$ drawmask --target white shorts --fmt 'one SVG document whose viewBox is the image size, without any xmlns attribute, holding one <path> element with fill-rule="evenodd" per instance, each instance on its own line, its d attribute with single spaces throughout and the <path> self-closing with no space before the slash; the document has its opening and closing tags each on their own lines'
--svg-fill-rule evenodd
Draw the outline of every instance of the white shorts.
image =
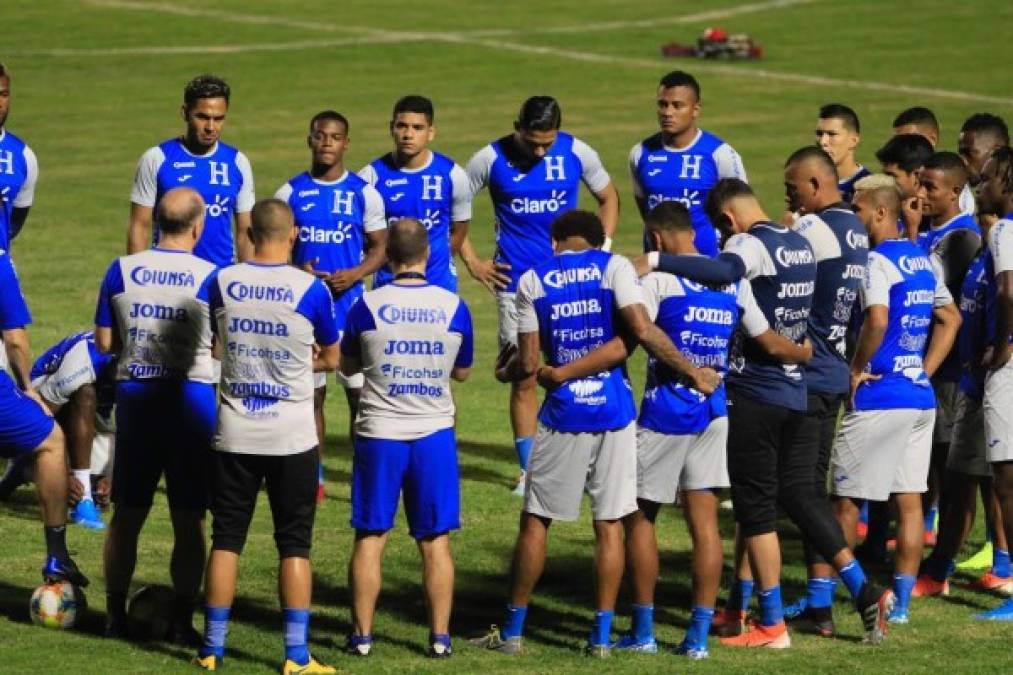
<svg viewBox="0 0 1013 675">
<path fill-rule="evenodd" d="M 677 435 L 661 433 L 644 428 L 637 428 L 637 497 L 657 503 L 675 503 L 679 490 L 700 490 L 728 487 L 727 454 L 728 417 L 720 417 L 711 421 L 707 428 L 698 434 Z"/>
<path fill-rule="evenodd" d="M 518 324 L 518 315 L 516 305 L 516 293 L 501 292 L 496 294 L 498 318 L 498 344 L 500 351 L 508 344 L 517 344 Z"/>
<path fill-rule="evenodd" d="M 984 416 L 982 403 L 973 399 L 961 391 L 957 398 L 952 438 L 946 464 L 947 469 L 966 475 L 980 477 L 989 477 L 993 474 L 985 456 L 984 425 Z"/>
<path fill-rule="evenodd" d="M 1013 359 L 1001 368 L 986 375 L 983 408 L 986 445 L 986 460 L 991 463 L 1013 461 L 1013 408 Z"/>
<path fill-rule="evenodd" d="M 524 508 L 525 512 L 555 520 L 572 521 L 579 519 L 582 496 L 586 490 L 590 497 L 594 520 L 617 520 L 637 510 L 637 471 L 635 422 L 631 423 L 622 429 L 597 433 L 572 433 L 556 431 L 539 425 L 528 463 Z"/>
<path fill-rule="evenodd" d="M 927 479 L 932 447 L 932 433 L 936 410 L 891 409 L 885 410 L 850 412 L 844 415 L 836 438 L 831 460 L 832 482 L 832 494 L 838 496 L 884 501 L 893 493 L 924 493 L 927 489 Z"/>
<path fill-rule="evenodd" d="M 957 411 L 957 399 L 960 391 L 959 384 L 954 382 L 942 382 L 934 381 L 933 386 L 936 399 L 936 419 L 933 432 L 933 444 L 951 444 Z"/>
<path fill-rule="evenodd" d="M 350 377 L 343 375 L 340 370 L 334 371 L 336 383 L 346 389 L 361 389 L 364 385 L 364 375 L 361 371 Z M 327 372 L 319 371 L 321 372 L 314 372 L 314 389 L 318 389 L 326 386 L 327 382 Z"/>
<path fill-rule="evenodd" d="M 90 457 L 90 474 L 95 475 L 107 476 L 111 478 L 115 448 L 115 433 L 101 432 L 97 432 L 94 437 Z"/>
</svg>

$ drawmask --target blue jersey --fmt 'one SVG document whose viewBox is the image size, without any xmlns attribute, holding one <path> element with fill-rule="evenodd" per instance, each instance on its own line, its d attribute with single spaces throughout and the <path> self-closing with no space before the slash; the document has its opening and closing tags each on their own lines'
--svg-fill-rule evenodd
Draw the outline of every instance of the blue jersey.
<svg viewBox="0 0 1013 675">
<path fill-rule="evenodd" d="M 576 360 L 612 339 L 615 334 L 618 309 L 644 301 L 631 264 L 626 259 L 595 249 L 580 252 L 567 252 L 544 261 L 525 274 L 517 288 L 518 333 L 537 332 L 545 362 L 551 366 L 561 366 Z M 636 412 L 631 388 L 624 366 L 615 367 L 583 379 L 571 381 L 547 393 L 539 413 L 539 421 L 548 428 L 565 432 L 600 432 L 624 428 L 635 418 Z"/>
<path fill-rule="evenodd" d="M 938 226 L 932 226 L 924 232 L 920 233 L 918 243 L 928 253 L 935 253 L 939 251 L 946 237 L 956 230 L 966 229 L 976 233 L 980 239 L 982 235 L 980 228 L 973 216 L 962 213 Z"/>
<path fill-rule="evenodd" d="M 11 240 L 16 233 L 12 231 L 12 213 L 15 208 L 27 208 L 32 205 L 38 172 L 37 161 L 33 151 L 19 138 L 0 126 L 0 249 L 9 250 Z"/>
<path fill-rule="evenodd" d="M 194 254 L 220 267 L 231 264 L 235 259 L 235 244 L 233 234 L 233 215 L 251 211 L 255 199 L 252 170 L 245 155 L 232 146 L 219 142 L 205 155 L 194 155 L 187 150 L 180 139 L 171 139 L 148 150 L 140 159 L 130 199 L 133 203 L 154 209 L 167 191 L 177 187 L 189 187 L 200 193 L 206 203 L 206 214 L 203 232 L 194 249 Z M 157 227 L 153 239 L 157 244 Z"/>
<path fill-rule="evenodd" d="M 854 305 L 864 278 L 868 259 L 868 238 L 865 228 L 852 210 L 842 203 L 798 219 L 792 229 L 804 236 L 812 246 L 817 262 L 817 274 L 807 334 L 813 346 L 813 357 L 805 367 L 807 390 L 827 394 L 843 394 L 849 391 L 849 371 L 846 353 L 848 329 Z"/>
<path fill-rule="evenodd" d="M 10 330 L 27 326 L 31 323 L 31 316 L 20 285 L 13 261 L 7 252 L 0 250 L 0 330 Z"/>
<path fill-rule="evenodd" d="M 669 337 L 685 358 L 698 367 L 711 367 L 723 376 L 727 372 L 729 351 L 733 335 L 741 316 L 743 329 L 753 338 L 769 329 L 769 325 L 754 300 L 749 282 L 743 280 L 719 287 L 705 286 L 671 274 L 655 272 L 642 278 L 642 287 L 648 314 Z M 694 434 L 703 431 L 713 419 L 727 415 L 724 384 L 708 397 L 684 384 L 676 374 L 652 356 L 648 356 L 647 380 L 638 423 L 641 427 L 668 434 Z"/>
<path fill-rule="evenodd" d="M 923 359 L 933 318 L 933 308 L 952 303 L 952 297 L 924 251 L 907 239 L 885 240 L 870 253 L 867 278 L 861 293 L 863 309 L 876 305 L 888 307 L 888 325 L 882 342 L 865 369 L 880 379 L 866 381 L 857 389 L 854 399 L 856 411 L 891 409 L 930 409 L 936 406 L 933 388 L 923 368 Z"/>
<path fill-rule="evenodd" d="M 665 145 L 660 132 L 635 145 L 631 151 L 629 160 L 634 196 L 649 211 L 664 201 L 679 201 L 689 209 L 696 235 L 694 245 L 703 254 L 713 256 L 718 253 L 718 237 L 715 229 L 706 214 L 704 206 L 709 191 L 720 178 L 747 179 L 741 158 L 729 145 L 711 133 L 701 130 L 685 148 L 674 148 Z"/>
<path fill-rule="evenodd" d="M 432 151 L 430 160 L 424 168 L 412 170 L 397 167 L 391 154 L 384 155 L 363 168 L 360 174 L 381 195 L 388 224 L 403 218 L 418 219 L 426 228 L 429 236 L 430 252 L 426 273 L 428 282 L 453 292 L 457 292 L 457 274 L 451 249 L 451 231 L 453 223 L 471 220 L 471 193 L 466 174 L 452 159 Z M 375 288 L 393 281 L 393 274 L 389 266 L 385 265 L 375 275 Z"/>
<path fill-rule="evenodd" d="M 849 177 L 843 178 L 838 181 L 838 188 L 843 202 L 847 203 L 851 203 L 854 195 L 854 186 L 858 181 L 867 176 L 871 175 L 871 171 L 860 164 L 858 170 Z"/>
<path fill-rule="evenodd" d="M 541 159 L 534 161 L 521 155 L 512 136 L 501 138 L 479 151 L 468 163 L 467 172 L 473 194 L 488 185 L 496 220 L 496 262 L 510 264 L 508 292 L 515 292 L 519 278 L 527 271 L 552 257 L 551 224 L 558 216 L 578 206 L 579 187 L 582 180 L 595 194 L 602 191 L 612 182 L 597 154 L 586 144 L 566 133 L 559 132 L 556 140 Z"/>
<path fill-rule="evenodd" d="M 986 298 L 988 293 L 990 264 L 987 254 L 983 251 L 971 264 L 962 285 L 959 304 L 962 320 L 957 339 L 957 350 L 962 369 L 960 388 L 968 396 L 978 401 L 983 400 L 984 386 L 984 377 L 981 364 L 985 350 L 994 335 L 994 326 L 989 326 L 986 320 Z"/>
<path fill-rule="evenodd" d="M 305 172 L 292 179 L 278 190 L 275 197 L 286 202 L 292 209 L 299 232 L 292 253 L 292 263 L 300 268 L 310 262 L 316 270 L 329 273 L 354 268 L 365 258 L 366 234 L 386 228 L 382 199 L 377 192 L 360 177 L 347 172 L 337 180 L 329 183 L 315 179 Z M 343 327 L 348 310 L 363 293 L 364 286 L 360 280 L 334 298 L 338 326 Z"/>
</svg>

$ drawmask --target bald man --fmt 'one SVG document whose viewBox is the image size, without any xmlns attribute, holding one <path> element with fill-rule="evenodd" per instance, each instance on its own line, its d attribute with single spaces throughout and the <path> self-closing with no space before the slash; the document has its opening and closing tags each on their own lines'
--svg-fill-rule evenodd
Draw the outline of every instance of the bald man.
<svg viewBox="0 0 1013 675">
<path fill-rule="evenodd" d="M 222 269 L 206 282 L 204 292 L 210 307 L 213 331 L 223 346 L 219 412 L 211 463 L 212 552 L 207 571 L 204 639 L 193 664 L 209 670 L 218 670 L 223 659 L 230 612 L 235 593 L 239 562 L 260 488 L 265 483 L 274 523 L 274 538 L 279 556 L 279 596 L 284 615 L 285 654 L 281 673 L 332 673 L 336 670 L 317 662 L 308 652 L 308 631 L 312 584 L 310 557 L 319 461 L 313 402 L 314 372 L 334 371 L 338 362 L 338 335 L 331 293 L 320 279 L 288 264 L 297 232 L 290 207 L 280 199 L 267 199 L 253 205 L 250 235 L 253 251 L 249 261 Z"/>
<path fill-rule="evenodd" d="M 102 285 L 95 316 L 95 343 L 102 353 L 114 351 L 120 354 L 116 370 L 116 455 L 114 460 L 112 501 L 114 508 L 105 547 L 105 576 L 107 592 L 107 637 L 124 637 L 127 629 L 125 602 L 136 560 L 137 538 L 150 510 L 157 484 L 164 473 L 174 536 L 170 570 L 176 596 L 172 626 L 172 639 L 188 645 L 198 638 L 192 626 L 192 614 L 197 601 L 205 558 L 203 520 L 208 503 L 207 475 L 215 413 L 215 394 L 207 300 L 199 292 L 203 283 L 215 269 L 214 265 L 191 254 L 204 226 L 205 201 L 191 188 L 177 188 L 166 193 L 159 205 L 156 217 L 160 241 L 155 248 L 116 259 L 109 268 Z"/>
</svg>

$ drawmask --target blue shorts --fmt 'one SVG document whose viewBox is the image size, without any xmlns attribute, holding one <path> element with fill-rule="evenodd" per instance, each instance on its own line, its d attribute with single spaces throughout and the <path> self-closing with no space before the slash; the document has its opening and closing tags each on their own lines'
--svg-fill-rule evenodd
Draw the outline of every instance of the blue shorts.
<svg viewBox="0 0 1013 675">
<path fill-rule="evenodd" d="M 11 458 L 30 453 L 37 449 L 52 432 L 55 422 L 36 401 L 28 397 L 20 390 L 6 371 L 0 370 L 0 457 Z"/>
<path fill-rule="evenodd" d="M 438 536 L 460 528 L 460 485 L 454 428 L 448 428 L 410 442 L 355 436 L 351 494 L 352 508 L 351 526 L 360 531 L 385 532 L 393 528 L 399 497 L 402 491 L 410 535 L 417 540 Z"/>
<path fill-rule="evenodd" d="M 216 392 L 212 384 L 185 381 L 122 381 L 117 383 L 116 398 L 116 451 L 114 459 L 112 501 L 118 506 L 150 508 L 160 477 L 165 474 L 167 496 L 170 508 L 205 510 L 209 504 L 210 455 L 216 424 Z"/>
</svg>

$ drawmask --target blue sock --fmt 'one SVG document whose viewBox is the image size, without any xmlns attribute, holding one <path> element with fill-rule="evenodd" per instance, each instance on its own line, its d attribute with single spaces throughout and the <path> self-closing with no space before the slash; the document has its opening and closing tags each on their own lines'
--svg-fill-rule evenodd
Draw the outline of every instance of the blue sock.
<svg viewBox="0 0 1013 675">
<path fill-rule="evenodd" d="M 869 503 L 866 499 L 862 504 L 860 508 L 859 522 L 860 522 L 868 526 L 869 522 Z"/>
<path fill-rule="evenodd" d="M 632 604 L 632 632 L 637 642 L 646 642 L 654 637 L 653 630 L 653 620 L 654 608 L 653 604 L 649 605 L 639 604 Z"/>
<path fill-rule="evenodd" d="M 1010 577 L 1010 556 L 1009 551 L 1002 550 L 993 545 L 993 558 L 992 571 L 995 576 L 1006 578 Z"/>
<path fill-rule="evenodd" d="M 206 605 L 204 609 L 205 613 L 205 627 L 203 645 L 198 652 L 202 658 L 213 654 L 219 658 L 224 657 L 225 642 L 227 634 L 231 607 L 215 607 Z"/>
<path fill-rule="evenodd" d="M 733 582 L 726 605 L 726 608 L 734 610 L 744 610 L 748 609 L 753 590 L 753 580 L 744 580 L 736 578 Z"/>
<path fill-rule="evenodd" d="M 430 633 L 429 640 L 429 644 L 433 645 L 438 643 L 443 645 L 449 650 L 451 647 L 451 639 L 449 634 L 440 634 Z"/>
<path fill-rule="evenodd" d="M 713 607 L 693 606 L 691 613 L 690 622 L 684 642 L 690 647 L 696 649 L 707 649 L 707 639 L 715 611 Z"/>
<path fill-rule="evenodd" d="M 610 642 L 611 626 L 614 614 L 613 610 L 598 610 L 595 614 L 594 626 L 589 637 L 589 645 L 608 645 Z"/>
<path fill-rule="evenodd" d="M 933 552 L 928 558 L 925 563 L 925 570 L 936 582 L 944 582 L 953 574 L 956 568 L 956 562 L 952 559 L 947 559 L 937 555 Z"/>
<path fill-rule="evenodd" d="M 853 560 L 840 570 L 838 574 L 844 583 L 852 597 L 857 597 L 862 587 L 866 581 L 866 577 L 862 568 L 857 560 Z"/>
<path fill-rule="evenodd" d="M 935 532 L 935 525 L 936 517 L 938 514 L 938 506 L 932 506 L 924 513 L 924 527 L 926 532 Z"/>
<path fill-rule="evenodd" d="M 285 629 L 285 658 L 294 662 L 299 665 L 309 664 L 310 656 L 308 649 L 308 633 L 310 613 L 310 609 L 295 609 L 285 608 L 283 614 Z"/>
<path fill-rule="evenodd" d="M 814 578 L 808 580 L 807 584 L 806 603 L 808 607 L 815 608 L 823 608 L 832 606 L 836 587 L 836 581 L 831 578 Z"/>
<path fill-rule="evenodd" d="M 895 608 L 905 610 L 907 609 L 910 601 L 912 591 L 916 580 L 913 575 L 895 574 L 893 583 L 895 598 L 896 596 Z"/>
<path fill-rule="evenodd" d="M 760 612 L 760 624 L 764 626 L 772 626 L 783 622 L 783 610 L 781 598 L 780 585 L 765 590 L 761 590 L 758 594 Z"/>
<path fill-rule="evenodd" d="M 515 438 L 515 447 L 520 467 L 523 471 L 527 471 L 529 457 L 533 446 L 534 438 L 532 437 Z"/>
<path fill-rule="evenodd" d="M 528 607 L 516 607 L 508 604 L 505 617 L 500 632 L 501 638 L 505 640 L 514 637 L 522 636 L 527 611 Z"/>
<path fill-rule="evenodd" d="M 325 476 L 323 463 L 319 461 L 318 466 L 318 484 L 325 484 Z"/>
</svg>

